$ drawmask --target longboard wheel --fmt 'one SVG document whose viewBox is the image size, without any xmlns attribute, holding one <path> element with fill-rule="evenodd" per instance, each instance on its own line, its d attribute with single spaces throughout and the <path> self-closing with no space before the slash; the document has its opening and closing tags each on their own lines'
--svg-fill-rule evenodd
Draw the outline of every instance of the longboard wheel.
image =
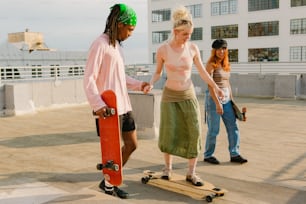
<svg viewBox="0 0 306 204">
<path fill-rule="evenodd" d="M 97 170 L 102 170 L 103 169 L 103 165 L 100 163 L 99 162 L 96 166 Z"/>
<path fill-rule="evenodd" d="M 213 197 L 210 195 L 206 196 L 206 199 L 205 200 L 209 203 L 213 201 Z"/>
<path fill-rule="evenodd" d="M 150 179 L 146 177 L 142 177 L 141 182 L 144 184 L 146 184 L 149 180 Z"/>
</svg>

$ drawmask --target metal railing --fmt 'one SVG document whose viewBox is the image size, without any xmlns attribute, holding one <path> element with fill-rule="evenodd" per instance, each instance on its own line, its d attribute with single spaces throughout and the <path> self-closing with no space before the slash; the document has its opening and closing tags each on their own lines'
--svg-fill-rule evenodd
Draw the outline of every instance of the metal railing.
<svg viewBox="0 0 306 204">
<path fill-rule="evenodd" d="M 254 63 L 250 62 L 244 62 L 240 63 L 231 63 L 231 73 L 246 74 L 281 74 L 279 75 L 297 74 L 306 73 L 306 62 L 265 62 L 257 63 L 259 62 Z M 129 65 L 129 68 L 132 69 L 139 70 L 139 67 L 143 67 L 144 70 L 149 70 L 149 73 L 153 73 L 155 69 L 155 65 L 153 64 L 143 64 L 139 65 L 135 64 L 136 65 Z M 197 73 L 197 71 L 195 67 L 193 67 L 193 73 Z"/>
<path fill-rule="evenodd" d="M 231 65 L 232 69 L 231 73 L 248 74 L 278 74 L 282 75 L 295 74 L 299 74 L 306 73 L 306 63 L 299 62 L 264 62 L 262 63 L 232 63 Z"/>
<path fill-rule="evenodd" d="M 85 65 L 70 65 L 68 66 L 31 66 L 9 67 L 0 67 L 0 75 L 1 73 L 0 83 L 13 82 L 35 81 L 44 80 L 55 80 L 75 79 L 82 78 L 84 74 Z M 231 65 L 232 69 L 231 73 L 246 74 L 278 74 L 282 75 L 295 74 L 306 74 L 306 63 L 286 62 L 266 62 L 262 63 L 232 63 Z M 152 74 L 155 70 L 155 64 L 136 64 L 132 65 L 126 65 L 126 73 L 133 76 L 146 75 Z M 193 68 L 193 72 L 197 73 L 196 68 Z"/>
<path fill-rule="evenodd" d="M 76 78 L 82 78 L 84 74 L 84 65 L 70 65 L 68 66 L 32 66 L 10 67 L 0 67 L 1 78 L 0 79 L 0 83 L 11 82 L 37 81 L 44 80 L 60 80 Z"/>
</svg>

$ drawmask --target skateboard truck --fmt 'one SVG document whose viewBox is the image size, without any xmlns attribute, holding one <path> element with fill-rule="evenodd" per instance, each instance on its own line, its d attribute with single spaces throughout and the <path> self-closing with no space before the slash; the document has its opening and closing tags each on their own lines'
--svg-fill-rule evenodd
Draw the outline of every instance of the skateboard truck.
<svg viewBox="0 0 306 204">
<path fill-rule="evenodd" d="M 107 107 L 105 110 L 104 115 L 103 113 L 104 118 L 112 116 L 116 114 L 116 112 L 115 108 L 113 108 Z M 97 115 L 97 113 L 93 111 L 93 115 Z"/>
<path fill-rule="evenodd" d="M 111 170 L 115 171 L 119 171 L 119 165 L 114 163 L 114 161 L 112 160 L 109 161 L 108 160 L 106 164 L 104 164 L 98 163 L 96 167 L 98 169 L 96 170 L 101 170 L 105 168 Z"/>
<path fill-rule="evenodd" d="M 104 114 L 104 117 L 108 117 L 112 116 L 116 114 L 116 112 L 114 108 L 106 108 L 106 110 Z"/>
<path fill-rule="evenodd" d="M 213 193 L 212 194 L 205 196 L 205 200 L 208 202 L 212 202 L 214 198 L 224 196 L 224 194 L 222 193 L 218 195 L 219 194 Z M 217 191 L 221 191 L 221 189 L 219 188 L 215 188 L 212 190 Z"/>
</svg>

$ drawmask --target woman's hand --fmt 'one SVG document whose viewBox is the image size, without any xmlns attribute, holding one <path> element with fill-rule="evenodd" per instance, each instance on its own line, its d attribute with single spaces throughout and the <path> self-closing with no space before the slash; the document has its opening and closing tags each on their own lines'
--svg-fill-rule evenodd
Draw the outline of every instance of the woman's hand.
<svg viewBox="0 0 306 204">
<path fill-rule="evenodd" d="M 219 98 L 219 100 L 223 101 L 223 100 L 225 96 L 224 91 L 218 87 L 216 90 L 218 98 Z"/>
<path fill-rule="evenodd" d="M 223 105 L 219 102 L 216 106 L 216 110 L 217 114 L 222 115 L 224 111 L 223 110 Z"/>
<path fill-rule="evenodd" d="M 141 92 L 142 90 L 144 94 L 147 94 L 149 92 L 153 89 L 153 85 L 152 85 L 147 82 L 143 82 L 141 88 Z"/>
</svg>

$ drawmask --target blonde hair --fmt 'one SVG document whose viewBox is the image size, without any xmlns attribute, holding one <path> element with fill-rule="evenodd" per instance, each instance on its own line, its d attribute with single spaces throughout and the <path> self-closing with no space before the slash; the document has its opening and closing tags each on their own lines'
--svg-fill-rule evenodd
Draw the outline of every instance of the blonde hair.
<svg viewBox="0 0 306 204">
<path fill-rule="evenodd" d="M 187 26 L 189 28 L 193 26 L 192 17 L 188 9 L 184 6 L 179 6 L 179 7 L 173 10 L 172 17 L 173 25 L 173 29 L 182 29 L 186 27 Z"/>
</svg>

